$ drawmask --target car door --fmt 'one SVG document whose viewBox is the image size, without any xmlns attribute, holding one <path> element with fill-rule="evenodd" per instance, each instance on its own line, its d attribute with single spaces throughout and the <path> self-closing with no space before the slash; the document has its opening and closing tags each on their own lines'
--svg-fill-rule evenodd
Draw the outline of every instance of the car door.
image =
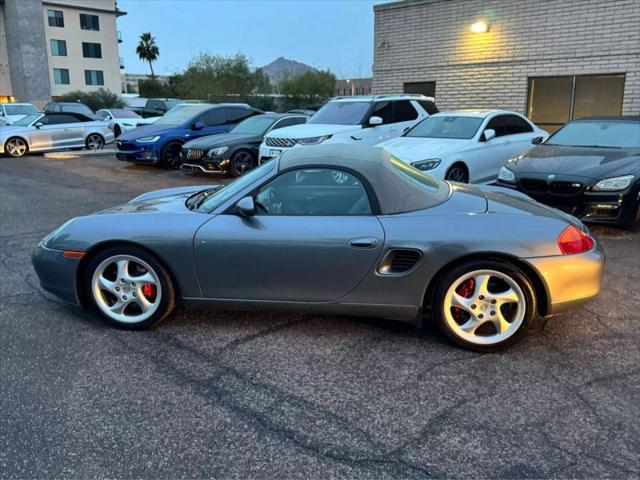
<svg viewBox="0 0 640 480">
<path fill-rule="evenodd" d="M 194 239 L 195 262 L 203 294 L 206 298 L 304 302 L 325 302 L 338 300 L 351 291 L 374 266 L 384 244 L 384 232 L 376 216 L 372 214 L 371 202 L 361 181 L 349 172 L 328 168 L 304 168 L 283 172 L 253 193 L 256 204 L 256 215 L 247 219 L 231 212 L 219 215 L 200 228 Z"/>
<path fill-rule="evenodd" d="M 397 127 L 393 122 L 393 101 L 376 101 L 369 114 L 365 117 L 365 121 L 362 130 L 357 135 L 353 135 L 353 139 L 360 140 L 362 144 L 374 145 L 390 138 L 391 132 Z M 383 120 L 381 125 L 371 125 L 369 122 L 372 117 L 379 117 Z"/>
<path fill-rule="evenodd" d="M 510 142 L 506 137 L 507 130 L 504 118 L 506 115 L 498 114 L 488 118 L 481 130 L 478 140 L 479 144 L 477 149 L 474 149 L 473 155 L 467 155 L 469 158 L 468 162 L 470 173 L 469 183 L 486 183 L 495 180 L 501 167 L 509 157 L 510 150 L 509 147 Z M 495 137 L 488 140 L 485 139 L 484 132 L 491 129 L 495 131 Z"/>
<path fill-rule="evenodd" d="M 74 134 L 73 129 L 78 127 L 70 124 L 70 121 L 75 119 L 71 115 L 63 113 L 45 113 L 35 124 L 43 124 L 38 127 L 34 127 L 30 135 L 31 140 L 30 144 L 30 148 L 34 150 L 42 150 L 62 148 L 72 145 Z"/>
<path fill-rule="evenodd" d="M 504 120 L 506 127 L 506 132 L 505 137 L 507 148 L 507 157 L 504 162 L 532 148 L 531 140 L 538 135 L 534 130 L 533 126 L 525 119 L 515 114 L 510 114 L 508 115 L 504 115 Z"/>
<path fill-rule="evenodd" d="M 401 135 L 407 131 L 420 120 L 427 117 L 427 114 L 421 115 L 410 100 L 397 100 L 393 102 L 394 107 L 393 110 L 393 118 L 394 128 L 390 129 L 389 134 L 390 134 L 389 138 L 393 138 Z"/>
<path fill-rule="evenodd" d="M 203 136 L 223 133 L 229 130 L 230 126 L 227 124 L 228 116 L 225 108 L 214 108 L 216 109 L 209 110 L 203 113 L 196 119 L 194 123 L 200 123 L 205 126 L 200 130 L 193 130 L 187 135 L 191 138 L 197 138 Z"/>
</svg>

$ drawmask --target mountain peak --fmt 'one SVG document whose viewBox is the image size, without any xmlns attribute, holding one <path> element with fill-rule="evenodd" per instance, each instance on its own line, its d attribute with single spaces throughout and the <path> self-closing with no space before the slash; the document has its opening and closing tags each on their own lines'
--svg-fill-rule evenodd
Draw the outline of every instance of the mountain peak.
<svg viewBox="0 0 640 480">
<path fill-rule="evenodd" d="M 317 69 L 303 63 L 280 56 L 277 59 L 261 68 L 269 78 L 269 79 L 272 84 L 276 84 L 286 75 L 296 76 L 304 73 L 308 71 L 313 71 Z"/>
</svg>

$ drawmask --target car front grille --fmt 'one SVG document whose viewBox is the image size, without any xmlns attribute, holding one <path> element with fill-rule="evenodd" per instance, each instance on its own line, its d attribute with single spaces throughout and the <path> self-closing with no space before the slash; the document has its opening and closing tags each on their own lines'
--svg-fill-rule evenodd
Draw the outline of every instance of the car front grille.
<svg viewBox="0 0 640 480">
<path fill-rule="evenodd" d="M 547 182 L 543 180 L 533 179 L 521 179 L 520 184 L 524 190 L 535 192 L 546 192 L 547 186 Z"/>
<path fill-rule="evenodd" d="M 272 147 L 288 148 L 293 147 L 296 143 L 296 139 L 291 138 L 287 138 L 267 137 L 266 140 L 266 145 Z"/>
<path fill-rule="evenodd" d="M 183 148 L 182 151 L 182 156 L 187 160 L 200 160 L 205 154 L 205 150 L 203 149 L 199 149 Z"/>
<path fill-rule="evenodd" d="M 580 193 L 583 187 L 581 183 L 569 181 L 553 181 L 549 182 L 541 179 L 532 179 L 524 178 L 520 180 L 520 185 L 522 190 L 529 193 L 536 194 L 565 195 L 572 195 Z"/>
<path fill-rule="evenodd" d="M 137 145 L 131 142 L 123 141 L 118 140 L 117 142 L 116 140 L 116 146 L 118 150 L 123 151 L 136 151 L 140 149 L 141 148 Z"/>
<path fill-rule="evenodd" d="M 555 181 L 550 184 L 549 189 L 550 193 L 561 194 L 565 195 L 574 194 L 580 192 L 582 186 L 579 182 L 563 181 Z"/>
</svg>

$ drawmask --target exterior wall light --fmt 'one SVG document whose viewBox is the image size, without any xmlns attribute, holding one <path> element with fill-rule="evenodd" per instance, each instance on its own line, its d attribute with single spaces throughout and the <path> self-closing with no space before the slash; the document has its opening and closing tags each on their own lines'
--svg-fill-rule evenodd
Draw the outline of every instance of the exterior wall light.
<svg viewBox="0 0 640 480">
<path fill-rule="evenodd" d="M 489 26 L 486 21 L 477 21 L 471 25 L 471 31 L 474 33 L 485 33 L 489 30 Z"/>
</svg>

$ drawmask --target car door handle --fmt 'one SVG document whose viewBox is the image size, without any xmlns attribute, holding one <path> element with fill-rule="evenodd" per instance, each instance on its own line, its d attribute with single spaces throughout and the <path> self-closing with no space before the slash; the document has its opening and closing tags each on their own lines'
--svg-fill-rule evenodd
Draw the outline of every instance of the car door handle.
<svg viewBox="0 0 640 480">
<path fill-rule="evenodd" d="M 358 237 L 360 238 L 355 238 L 349 241 L 349 245 L 354 248 L 358 248 L 367 249 L 375 248 L 378 244 L 378 239 L 374 237 Z"/>
</svg>

